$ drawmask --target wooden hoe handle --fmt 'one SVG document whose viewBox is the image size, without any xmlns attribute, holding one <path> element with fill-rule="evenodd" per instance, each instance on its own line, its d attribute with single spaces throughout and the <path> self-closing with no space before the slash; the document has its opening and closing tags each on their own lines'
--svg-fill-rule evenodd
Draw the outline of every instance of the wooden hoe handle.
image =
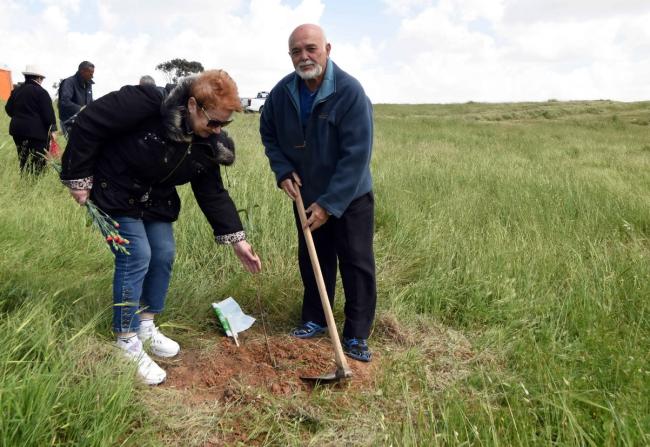
<svg viewBox="0 0 650 447">
<path fill-rule="evenodd" d="M 325 314 L 329 335 L 334 349 L 336 365 L 345 372 L 350 370 L 343 352 L 329 300 L 312 236 L 310 228 L 306 226 L 307 217 L 299 188 L 296 186 L 297 195 L 295 199 L 296 205 L 308 250 L 312 266 L 317 284 L 323 310 Z"/>
</svg>

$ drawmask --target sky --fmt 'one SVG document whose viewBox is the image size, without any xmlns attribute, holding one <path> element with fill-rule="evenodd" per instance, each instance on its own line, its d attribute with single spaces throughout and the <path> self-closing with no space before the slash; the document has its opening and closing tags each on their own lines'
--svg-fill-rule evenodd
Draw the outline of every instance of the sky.
<svg viewBox="0 0 650 447">
<path fill-rule="evenodd" d="M 237 81 L 240 96 L 246 97 L 271 88 L 292 69 L 286 41 L 293 28 L 302 23 L 319 23 L 325 30 L 333 61 L 361 82 L 373 103 L 428 103 L 495 102 L 603 99 L 634 101 L 650 99 L 650 0 L 180 0 L 0 0 L 0 66 L 11 69 L 14 82 L 22 81 L 25 64 L 38 64 L 48 75 L 43 85 L 54 95 L 53 83 L 74 73 L 82 59 L 95 63 L 95 98 L 128 84 L 136 84 L 141 76 L 149 73 L 160 85 L 166 82 L 165 75 L 154 67 L 160 63 L 177 57 L 200 62 L 207 68 L 223 68 Z"/>
</svg>

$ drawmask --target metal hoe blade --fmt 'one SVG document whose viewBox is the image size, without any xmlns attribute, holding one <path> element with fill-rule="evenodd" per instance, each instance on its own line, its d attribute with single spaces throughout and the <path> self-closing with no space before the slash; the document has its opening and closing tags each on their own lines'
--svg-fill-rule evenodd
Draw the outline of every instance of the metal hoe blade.
<svg viewBox="0 0 650 447">
<path fill-rule="evenodd" d="M 317 384 L 332 383 L 348 379 L 352 376 L 352 371 L 348 369 L 338 368 L 332 373 L 326 374 L 318 376 L 301 376 L 300 379 L 306 382 Z"/>
</svg>

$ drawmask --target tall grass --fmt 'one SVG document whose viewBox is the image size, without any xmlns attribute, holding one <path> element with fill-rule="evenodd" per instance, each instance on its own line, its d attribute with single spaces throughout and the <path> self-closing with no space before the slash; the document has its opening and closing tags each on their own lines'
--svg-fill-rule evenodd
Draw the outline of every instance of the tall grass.
<svg viewBox="0 0 650 447">
<path fill-rule="evenodd" d="M 394 317 L 417 341 L 401 348 L 383 335 L 380 322 L 371 341 L 381 363 L 374 389 L 344 392 L 324 389 L 292 400 L 264 395 L 264 404 L 236 409 L 219 403 L 201 408 L 181 408 L 173 391 L 138 387 L 109 346 L 111 255 L 51 172 L 39 180 L 20 179 L 12 141 L 0 135 L 0 205 L 0 338 L 0 445 L 82 444 L 95 445 L 177 444 L 192 429 L 190 444 L 197 445 L 238 426 L 257 442 L 269 445 L 363 444 L 426 445 L 641 445 L 650 443 L 650 304 L 649 240 L 650 226 L 650 103 L 599 102 L 377 106 L 373 170 L 376 198 L 376 246 L 380 316 Z M 255 227 L 249 235 L 265 266 L 261 281 L 253 281 L 241 269 L 230 249 L 218 247 L 188 188 L 182 187 L 183 211 L 175 228 L 178 252 L 167 308 L 162 320 L 185 347 L 208 333 L 209 302 L 231 295 L 251 310 L 259 287 L 275 332 L 286 331 L 299 317 L 301 287 L 295 261 L 295 229 L 288 202 L 274 184 L 257 133 L 257 115 L 243 115 L 231 128 L 237 144 L 238 163 L 226 170 L 225 180 L 239 208 L 251 208 Z M 453 357 L 453 347 L 433 348 L 436 340 L 449 342 L 468 339 L 472 355 Z M 7 129 L 7 117 L 1 117 L 0 128 Z M 341 317 L 341 299 L 335 313 Z"/>
<path fill-rule="evenodd" d="M 392 160 L 384 182 L 377 181 L 378 202 L 393 207 L 378 218 L 378 234 L 395 235 L 411 242 L 408 258 L 418 260 L 408 267 L 410 282 L 406 290 L 399 284 L 392 302 L 402 314 L 429 313 L 451 325 L 465 328 L 475 334 L 474 343 L 497 353 L 503 363 L 494 370 L 475 372 L 462 389 L 450 391 L 453 403 L 436 397 L 429 407 L 438 409 L 438 419 L 416 418 L 408 428 L 416 434 L 435 433 L 441 418 L 459 434 L 441 438 L 453 443 L 463 441 L 526 445 L 532 442 L 585 445 L 648 443 L 649 430 L 648 393 L 643 391 L 650 385 L 648 303 L 650 293 L 648 255 L 650 224 L 648 127 L 635 125 L 640 116 L 647 123 L 648 103 L 623 109 L 624 119 L 572 117 L 549 122 L 533 120 L 479 123 L 441 116 L 429 119 L 424 115 L 395 117 L 391 106 L 378 119 L 378 172 L 385 160 Z M 493 113 L 490 106 L 471 105 L 462 118 Z M 557 104 L 551 111 L 569 107 Z"/>
</svg>

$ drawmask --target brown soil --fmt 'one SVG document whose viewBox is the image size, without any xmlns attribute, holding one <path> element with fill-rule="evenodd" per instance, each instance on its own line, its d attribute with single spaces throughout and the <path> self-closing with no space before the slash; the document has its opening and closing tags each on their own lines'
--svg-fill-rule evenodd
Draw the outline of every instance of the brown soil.
<svg viewBox="0 0 650 447">
<path fill-rule="evenodd" d="M 373 356 L 373 362 L 365 363 L 346 358 L 354 376 L 348 380 L 316 388 L 299 377 L 333 373 L 336 368 L 332 346 L 328 336 L 305 341 L 277 333 L 269 335 L 270 357 L 262 330 L 257 325 L 240 335 L 240 347 L 236 347 L 232 339 L 216 333 L 209 334 L 207 339 L 193 338 L 191 343 L 181 343 L 183 349 L 177 358 L 166 360 L 156 357 L 156 362 L 167 371 L 167 381 L 150 394 L 149 404 L 154 413 L 163 414 L 168 430 L 164 431 L 166 444 L 211 447 L 226 445 L 259 445 L 264 442 L 251 434 L 250 423 L 260 409 L 277 408 L 279 418 L 293 421 L 320 420 L 318 405 L 301 405 L 309 400 L 293 399 L 331 390 L 340 391 L 328 395 L 329 400 L 336 408 L 358 405 L 353 396 L 364 395 L 376 396 L 375 405 L 383 406 L 393 412 L 399 412 L 402 401 L 382 401 L 382 387 L 387 385 L 385 374 L 403 361 L 412 361 L 403 355 L 411 349 L 418 360 L 419 373 L 423 372 L 429 389 L 443 390 L 470 374 L 478 362 L 493 361 L 487 353 L 476 353 L 463 334 L 425 317 L 411 318 L 406 325 L 392 314 L 378 315 L 370 340 Z M 214 414 L 220 414 L 224 425 L 217 429 L 214 425 Z M 197 431 L 209 437 L 188 442 L 188 438 L 194 438 Z"/>
<path fill-rule="evenodd" d="M 229 402 L 247 400 L 250 394 L 244 390 L 264 390 L 276 396 L 288 396 L 301 391 L 311 391 L 314 385 L 301 380 L 300 376 L 316 376 L 334 372 L 336 368 L 331 341 L 326 337 L 307 340 L 300 340 L 284 335 L 269 335 L 269 344 L 272 360 L 263 335 L 251 331 L 239 335 L 240 347 L 236 346 L 232 338 L 218 337 L 214 344 L 202 350 L 196 349 L 182 349 L 178 357 L 171 361 L 158 360 L 159 364 L 167 371 L 167 381 L 161 386 L 190 392 L 197 400 L 217 399 Z M 351 379 L 334 384 L 335 387 L 352 387 L 360 389 L 368 389 L 373 387 L 374 373 L 379 363 L 379 354 L 374 352 L 373 362 L 365 363 L 346 358 L 354 374 Z"/>
</svg>

